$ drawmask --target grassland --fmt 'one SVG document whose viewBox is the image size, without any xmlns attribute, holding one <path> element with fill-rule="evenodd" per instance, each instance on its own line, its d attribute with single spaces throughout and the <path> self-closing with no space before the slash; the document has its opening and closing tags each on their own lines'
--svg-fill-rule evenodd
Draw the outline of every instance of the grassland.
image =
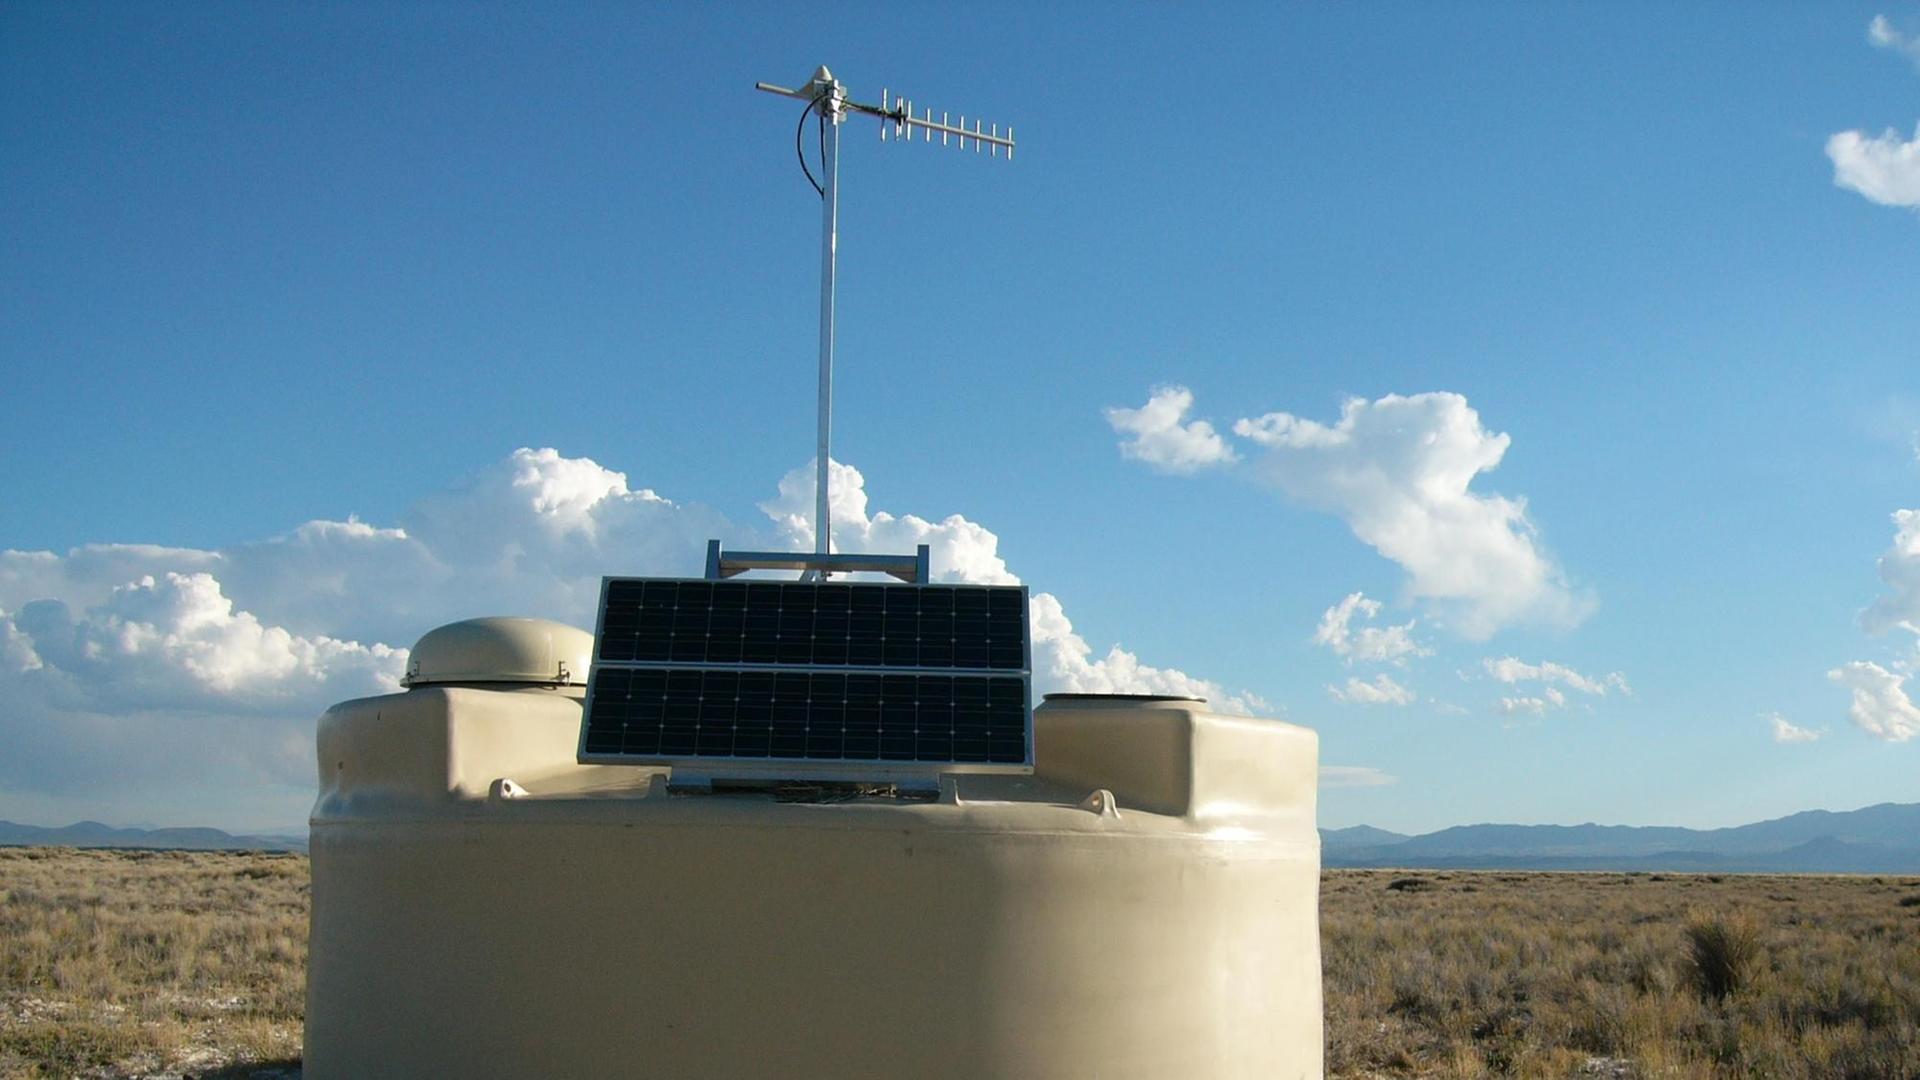
<svg viewBox="0 0 1920 1080">
<path fill-rule="evenodd" d="M 1322 908 L 1329 1075 L 1338 1077 L 1431 1075 L 1761 1077 L 1789 1080 L 1915 1080 L 1920 1077 L 1920 879 L 1793 876 L 1332 871 L 1323 878 Z"/>
<path fill-rule="evenodd" d="M 0 848 L 0 1077 L 242 1077 L 296 1064 L 300 1051 L 307 935 L 308 863 L 300 856 L 148 851 L 118 852 L 41 848 Z"/>
<path fill-rule="evenodd" d="M 1329 1071 L 1331 1077 L 1737 1077 L 1920 1080 L 1920 878 L 1331 871 L 1324 877 L 1322 913 Z M 0 1077 L 236 1077 L 294 1075 L 300 1048 L 308 876 L 305 858 L 238 854 L 0 849 Z"/>
</svg>

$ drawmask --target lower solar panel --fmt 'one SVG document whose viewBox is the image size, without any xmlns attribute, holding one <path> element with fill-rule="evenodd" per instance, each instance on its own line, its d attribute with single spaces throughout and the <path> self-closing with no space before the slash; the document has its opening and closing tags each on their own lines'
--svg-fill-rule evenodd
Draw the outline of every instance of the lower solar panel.
<svg viewBox="0 0 1920 1080">
<path fill-rule="evenodd" d="M 588 697 L 581 760 L 689 759 L 859 761 L 914 765 L 1022 765 L 1028 761 L 1028 688 L 1025 676 L 981 674 L 883 674 L 658 667 L 602 667 L 594 671 Z"/>
</svg>

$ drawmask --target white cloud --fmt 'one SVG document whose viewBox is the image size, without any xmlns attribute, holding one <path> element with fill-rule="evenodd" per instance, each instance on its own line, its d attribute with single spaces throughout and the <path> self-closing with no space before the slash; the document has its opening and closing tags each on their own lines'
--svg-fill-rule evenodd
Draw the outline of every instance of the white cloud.
<svg viewBox="0 0 1920 1080">
<path fill-rule="evenodd" d="M 1324 788 L 1374 787 L 1391 785 L 1398 782 L 1398 778 L 1376 767 L 1365 766 L 1321 765 L 1319 769 L 1319 787 Z"/>
<path fill-rule="evenodd" d="M 1328 685 L 1327 690 L 1334 699 L 1346 704 L 1405 706 L 1415 701 L 1415 694 L 1383 672 L 1370 681 L 1365 681 L 1355 677 L 1349 677 L 1343 686 Z"/>
<path fill-rule="evenodd" d="M 830 461 L 829 498 L 835 552 L 911 553 L 921 544 L 928 544 L 935 580 L 989 584 L 1017 584 L 1019 579 L 1010 573 L 997 552 L 998 538 L 993 532 L 956 514 L 935 523 L 910 514 L 897 517 L 881 510 L 868 515 L 864 476 L 853 466 Z M 758 505 L 772 520 L 784 544 L 796 550 L 813 550 L 815 539 L 813 522 L 817 483 L 816 467 L 811 463 L 788 473 L 779 483 L 779 496 Z"/>
<path fill-rule="evenodd" d="M 1542 716 L 1553 703 L 1542 697 L 1522 696 L 1520 697 L 1503 697 L 1498 700 L 1497 706 L 1501 712 L 1511 715 L 1526 714 Z"/>
<path fill-rule="evenodd" d="M 1902 137 L 1899 130 L 1889 127 L 1876 137 L 1859 130 L 1840 131 L 1829 137 L 1824 149 L 1834 167 L 1834 185 L 1857 192 L 1876 204 L 1920 209 L 1920 124 L 1911 140 Z M 1876 15 L 1869 24 L 1866 36 L 1872 45 L 1903 55 L 1920 68 L 1920 38 L 1899 32 L 1884 15 Z"/>
<path fill-rule="evenodd" d="M 1411 636 L 1416 620 L 1384 626 L 1352 626 L 1356 612 L 1364 620 L 1371 621 L 1383 610 L 1380 603 L 1356 591 L 1325 611 L 1316 629 L 1313 640 L 1349 661 L 1389 662 L 1404 665 L 1407 658 L 1431 655 L 1432 650 L 1419 644 Z"/>
<path fill-rule="evenodd" d="M 452 603 L 466 615 L 511 611 L 591 625 L 601 575 L 626 573 L 693 574 L 703 573 L 705 540 L 714 536 L 733 546 L 758 535 L 701 506 L 676 504 L 647 489 L 631 489 L 625 475 L 585 458 L 567 458 L 555 450 L 522 448 L 455 488 L 426 497 L 399 524 L 443 576 L 430 598 L 443 610 Z M 493 610 L 476 612 L 469 607 L 477 596 L 491 600 Z"/>
<path fill-rule="evenodd" d="M 1912 140 L 1904 139 L 1896 129 L 1889 128 L 1877 137 L 1869 137 L 1864 132 L 1852 130 L 1835 133 L 1826 143 L 1826 153 L 1834 165 L 1834 185 L 1859 193 L 1877 204 L 1904 207 L 1920 207 L 1920 125 Z"/>
<path fill-rule="evenodd" d="M 1498 466 L 1510 442 L 1508 435 L 1487 431 L 1464 397 L 1450 392 L 1347 400 L 1339 420 L 1329 426 L 1279 411 L 1235 422 L 1232 431 L 1267 448 L 1257 470 L 1289 496 L 1339 515 L 1358 538 L 1406 570 L 1410 595 L 1440 604 L 1453 628 L 1468 638 L 1483 639 L 1505 626 L 1524 621 L 1570 626 L 1582 620 L 1594 606 L 1590 597 L 1574 590 L 1540 544 L 1524 500 L 1470 491 L 1473 478 Z"/>
<path fill-rule="evenodd" d="M 734 525 L 708 508 L 670 503 L 648 490 L 629 490 L 625 476 L 585 458 L 565 458 L 555 450 L 522 448 L 448 489 L 426 495 L 391 527 L 357 521 L 312 520 L 287 533 L 214 551 L 128 544 L 88 544 L 65 553 L 0 551 L 0 607 L 16 608 L 30 600 L 55 597 L 79 610 L 101 603 L 118 587 L 148 575 L 211 573 L 237 607 L 294 633 L 406 644 L 434 625 L 451 619 L 511 612 L 590 624 L 603 573 L 700 574 L 707 537 L 764 547 L 764 533 Z"/>
<path fill-rule="evenodd" d="M 1624 693 L 1631 694 L 1631 689 L 1623 673 L 1615 672 L 1599 677 L 1588 676 L 1564 665 L 1549 661 L 1538 664 L 1529 664 L 1512 656 L 1488 658 L 1482 660 L 1483 667 L 1490 676 L 1501 683 L 1512 685 L 1529 682 L 1548 684 L 1557 682 L 1577 691 L 1591 695 L 1604 696 L 1610 687 L 1619 689 Z M 1549 693 L 1557 693 L 1549 686 Z"/>
<path fill-rule="evenodd" d="M 32 638 L 16 626 L 6 609 L 0 609 L 0 673 L 23 673 L 42 669 L 45 665 L 34 648 Z"/>
<path fill-rule="evenodd" d="M 1901 34 L 1884 15 L 1876 15 L 1869 24 L 1867 35 L 1869 42 L 1877 47 L 1884 48 L 1906 57 L 1920 67 L 1920 37 Z"/>
<path fill-rule="evenodd" d="M 367 645 L 325 636 L 298 636 L 279 626 L 266 625 L 250 612 L 236 610 L 213 576 L 203 573 L 148 576 L 115 589 L 107 601 L 76 616 L 61 600 L 37 600 L 5 619 L 5 637 L 13 654 L 23 641 L 30 652 L 24 662 L 10 665 L 30 689 L 61 705 L 111 712 L 168 707 L 252 708 L 318 697 L 349 697 L 395 689 L 407 652 L 379 643 Z"/>
<path fill-rule="evenodd" d="M 222 824 L 251 827 L 290 825 L 312 793 L 312 719 L 330 701 L 395 690 L 407 652 L 382 644 L 295 633 L 235 607 L 212 574 L 149 574 L 111 591 L 103 601 L 77 610 L 61 599 L 37 599 L 0 616 L 0 790 L 8 805 L 50 814 L 60 807 L 94 807 L 80 816 L 204 823 L 217 814 Z"/>
<path fill-rule="evenodd" d="M 1784 744 L 1805 743 L 1816 741 L 1821 738 L 1823 733 L 1794 725 L 1778 712 L 1767 714 L 1772 731 L 1773 742 Z"/>
<path fill-rule="evenodd" d="M 1879 598 L 1861 614 L 1861 625 L 1870 633 L 1882 633 L 1897 627 L 1920 634 L 1920 510 L 1902 508 L 1891 516 L 1897 530 L 1892 545 L 1878 559 L 1878 571 L 1891 593 Z"/>
<path fill-rule="evenodd" d="M 15 608 L 34 600 L 57 596 L 81 607 L 103 602 L 116 587 L 150 573 L 216 571 L 222 567 L 222 556 L 217 552 L 142 544 L 99 543 L 75 547 L 63 555 L 47 551 L 0 551 L 0 607 Z"/>
<path fill-rule="evenodd" d="M 1904 688 L 1906 677 L 1889 671 L 1872 662 L 1854 661 L 1828 672 L 1828 678 L 1851 690 L 1849 717 L 1857 726 L 1877 738 L 1892 742 L 1904 742 L 1920 734 L 1920 711 Z"/>
<path fill-rule="evenodd" d="M 1206 698 L 1214 708 L 1226 713 L 1251 714 L 1271 711 L 1271 705 L 1253 694 L 1229 692 L 1218 683 L 1172 669 L 1156 668 L 1142 663 L 1136 655 L 1114 644 L 1102 658 L 1094 659 L 1091 646 L 1074 631 L 1057 598 L 1048 592 L 1032 595 L 1030 603 L 1036 679 L 1049 691 L 1161 694 Z"/>
<path fill-rule="evenodd" d="M 436 625 L 481 614 L 526 614 L 591 626 L 602 574 L 699 575 L 709 536 L 732 548 L 811 547 L 811 469 L 797 470 L 782 480 L 764 526 L 738 525 L 709 509 L 664 498 L 590 459 L 523 447 L 452 488 L 428 495 L 392 525 L 316 519 L 280 536 L 211 550 L 94 543 L 64 553 L 0 551 L 0 806 L 97 816 L 149 806 L 152 819 L 259 827 L 296 821 L 312 797 L 312 723 L 335 700 L 392 689 L 405 663 L 405 645 Z M 1016 584 L 989 529 L 956 515 L 937 520 L 870 510 L 860 472 L 835 462 L 835 532 L 845 550 L 907 551 L 928 542 L 940 580 Z M 1204 695 L 1224 711 L 1265 712 L 1266 703 L 1177 670 L 1154 667 L 1117 645 L 1096 659 L 1051 594 L 1034 596 L 1036 689 Z"/>
<path fill-rule="evenodd" d="M 1193 392 L 1182 386 L 1164 386 L 1153 390 L 1147 403 L 1139 409 L 1107 408 L 1104 416 L 1115 431 L 1127 437 L 1119 445 L 1124 457 L 1145 462 L 1158 470 L 1173 473 L 1191 473 L 1206 467 L 1227 464 L 1237 460 L 1237 455 L 1211 424 L 1203 420 L 1185 420 L 1194 400 Z"/>
<path fill-rule="evenodd" d="M 303 814 L 312 791 L 312 723 L 332 701 L 391 688 L 410 642 L 435 625 L 477 615 L 517 613 L 590 625 L 602 573 L 699 573 L 707 536 L 733 543 L 765 535 L 733 526 L 711 510 L 670 503 L 590 460 L 523 447 L 450 489 L 426 496 L 395 524 L 316 519 L 278 536 L 213 550 L 107 543 L 84 545 L 65 553 L 0 551 L 0 746 L 0 792 L 8 806 L 150 806 L 153 819 L 226 823 L 286 825 Z"/>
</svg>

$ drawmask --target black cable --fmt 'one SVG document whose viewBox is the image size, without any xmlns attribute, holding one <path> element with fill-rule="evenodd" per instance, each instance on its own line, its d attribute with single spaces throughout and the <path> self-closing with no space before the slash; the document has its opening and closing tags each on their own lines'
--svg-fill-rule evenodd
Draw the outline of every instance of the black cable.
<svg viewBox="0 0 1920 1080">
<path fill-rule="evenodd" d="M 810 100 L 801 116 L 795 132 L 796 155 L 808 180 L 824 200 L 825 194 L 824 187 L 813 175 L 804 155 L 802 136 L 805 120 L 814 109 L 817 102 Z M 824 116 L 822 122 L 821 148 L 824 172 Z"/>
</svg>

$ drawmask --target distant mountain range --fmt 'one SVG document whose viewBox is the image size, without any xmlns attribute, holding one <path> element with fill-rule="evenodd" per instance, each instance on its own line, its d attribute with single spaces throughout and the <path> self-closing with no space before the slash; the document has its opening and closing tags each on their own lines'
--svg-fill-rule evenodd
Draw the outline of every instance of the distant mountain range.
<svg viewBox="0 0 1920 1080">
<path fill-rule="evenodd" d="M 1487 824 L 1453 827 L 1414 837 L 1365 826 L 1321 831 L 1323 864 L 1330 867 L 1501 869 L 1851 873 L 1920 873 L 1920 804 L 1885 804 L 1845 812 L 1809 811 L 1753 824 L 1707 831 L 1672 827 L 1509 825 Z"/>
<path fill-rule="evenodd" d="M 1323 864 L 1329 867 L 1388 868 L 1920 874 L 1920 804 L 1886 804 L 1845 812 L 1809 811 L 1770 821 L 1714 830 L 1661 827 L 1478 824 L 1410 836 L 1364 825 L 1321 831 Z M 90 821 L 52 829 L 0 821 L 0 845 L 203 850 L 307 851 L 305 835 L 236 835 L 212 828 L 116 828 Z"/>
<path fill-rule="evenodd" d="M 59 827 L 43 827 L 0 821 L 0 846 L 56 846 L 86 848 L 114 848 L 307 852 L 306 836 L 270 836 L 236 835 L 212 828 L 117 828 L 90 821 Z"/>
</svg>

